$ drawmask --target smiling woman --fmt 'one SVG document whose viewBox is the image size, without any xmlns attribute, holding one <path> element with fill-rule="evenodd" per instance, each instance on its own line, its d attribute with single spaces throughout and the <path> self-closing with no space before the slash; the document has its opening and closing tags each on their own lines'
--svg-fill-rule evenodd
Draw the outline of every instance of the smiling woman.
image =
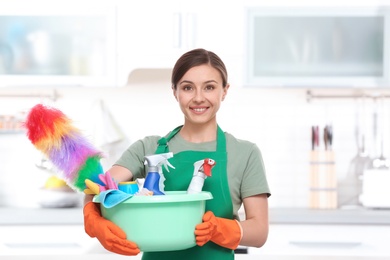
<svg viewBox="0 0 390 260">
<path fill-rule="evenodd" d="M 214 124 L 216 119 L 216 115 L 224 98 L 228 91 L 229 85 L 222 86 L 223 81 L 219 72 L 219 71 L 210 65 L 206 64 L 193 67 L 193 68 L 183 75 L 176 88 L 173 88 L 174 95 L 180 106 L 185 118 L 185 125 L 182 130 L 181 134 L 187 141 L 196 142 L 205 142 L 215 140 L 215 135 L 207 137 L 205 140 L 190 140 L 186 136 L 186 129 L 201 124 L 205 125 L 209 123 Z"/>
<path fill-rule="evenodd" d="M 185 137 L 187 128 L 195 127 L 199 124 L 207 125 L 216 123 L 216 115 L 220 107 L 222 101 L 224 100 L 229 88 L 226 68 L 223 62 L 213 53 L 204 52 L 204 50 L 198 49 L 184 54 L 174 67 L 172 74 L 172 87 L 174 95 L 180 106 L 185 118 L 185 123 L 181 131 L 181 136 Z M 204 136 L 205 140 L 189 140 L 187 135 L 187 141 L 196 142 L 206 142 L 215 139 L 215 135 L 211 136 Z"/>
<path fill-rule="evenodd" d="M 270 193 L 266 177 L 262 158 L 259 148 L 252 142 L 237 139 L 232 135 L 222 131 L 217 122 L 217 114 L 223 101 L 228 93 L 229 87 L 225 65 L 215 53 L 202 49 L 194 49 L 182 55 L 173 68 L 171 83 L 173 93 L 184 116 L 184 124 L 175 128 L 164 136 L 148 136 L 132 144 L 115 164 L 108 170 L 113 178 L 119 182 L 128 181 L 147 177 L 147 170 L 144 165 L 144 156 L 172 152 L 174 156 L 168 160 L 175 168 L 168 171 L 163 168 L 161 174 L 164 178 L 164 191 L 182 191 L 187 189 L 191 181 L 195 162 L 209 158 L 215 161 L 212 176 L 204 181 L 203 190 L 212 193 L 213 199 L 206 201 L 205 212 L 200 223 L 196 225 L 193 232 L 196 246 L 184 250 L 174 251 L 164 250 L 143 252 L 143 259 L 234 259 L 234 251 L 239 245 L 261 247 L 266 241 L 268 234 L 268 197 Z M 84 223 L 87 234 L 98 239 L 107 250 L 124 255 L 138 255 L 140 251 L 137 244 L 124 238 L 123 231 L 113 223 L 102 218 L 100 210 L 92 201 L 92 196 L 86 196 L 84 210 Z M 240 220 L 238 211 L 242 204 L 245 211 L 245 220 Z M 159 196 L 170 196 L 167 194 Z"/>
</svg>

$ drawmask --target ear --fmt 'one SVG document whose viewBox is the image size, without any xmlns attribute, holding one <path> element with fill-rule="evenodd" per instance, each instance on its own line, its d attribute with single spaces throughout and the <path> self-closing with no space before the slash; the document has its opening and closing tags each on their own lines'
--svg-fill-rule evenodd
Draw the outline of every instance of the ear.
<svg viewBox="0 0 390 260">
<path fill-rule="evenodd" d="M 223 102 L 228 92 L 228 90 L 230 86 L 230 84 L 227 84 L 223 89 L 222 100 Z"/>
</svg>

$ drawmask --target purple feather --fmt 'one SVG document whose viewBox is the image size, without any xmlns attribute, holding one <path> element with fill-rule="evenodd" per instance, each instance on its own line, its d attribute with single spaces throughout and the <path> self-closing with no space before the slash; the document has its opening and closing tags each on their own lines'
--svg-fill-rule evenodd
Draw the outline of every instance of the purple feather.
<svg viewBox="0 0 390 260">
<path fill-rule="evenodd" d="M 61 138 L 61 144 L 59 148 L 52 147 L 49 152 L 49 158 L 52 163 L 59 169 L 63 172 L 65 178 L 71 181 L 76 177 L 79 169 L 85 162 L 89 157 L 97 156 L 101 157 L 101 153 L 97 150 L 82 136 L 77 133 L 73 133 L 68 135 Z"/>
</svg>

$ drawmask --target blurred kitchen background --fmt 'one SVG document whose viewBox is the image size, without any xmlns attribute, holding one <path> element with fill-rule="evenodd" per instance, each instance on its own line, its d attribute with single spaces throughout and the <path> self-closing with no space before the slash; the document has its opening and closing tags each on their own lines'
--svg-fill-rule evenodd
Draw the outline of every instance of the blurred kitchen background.
<svg viewBox="0 0 390 260">
<path fill-rule="evenodd" d="M 55 171 L 29 141 L 21 125 L 29 109 L 39 102 L 62 109 L 107 156 L 103 163 L 107 169 L 133 141 L 152 134 L 163 135 L 183 122 L 182 115 L 170 88 L 170 72 L 177 58 L 186 51 L 199 47 L 213 51 L 223 59 L 228 69 L 231 87 L 218 116 L 220 126 L 237 137 L 255 142 L 261 149 L 272 194 L 269 200 L 272 228 L 268 247 L 256 254 L 281 255 L 279 248 L 289 248 L 273 242 L 282 234 L 299 233 L 307 228 L 309 235 L 336 225 L 342 225 L 346 234 L 369 234 L 375 237 L 390 229 L 390 191 L 387 187 L 390 183 L 390 4 L 386 1 L 254 1 L 204 1 L 154 0 L 132 1 L 117 0 L 105 1 L 46 1 L 0 0 L 0 208 L 38 214 L 36 209 L 51 215 L 56 208 L 64 209 L 59 215 L 77 212 L 66 220 L 59 219 L 55 224 L 80 224 L 79 218 L 82 194 L 73 193 L 60 181 L 52 178 Z M 337 244 L 331 236 L 306 244 L 299 239 L 288 243 L 291 255 L 316 255 L 330 251 L 329 255 L 390 257 L 390 252 L 377 240 L 374 247 L 358 239 Z M 29 222 L 25 215 L 19 222 L 3 214 L 2 224 L 45 224 L 42 219 Z M 291 230 L 280 229 L 280 224 L 291 224 Z"/>
</svg>

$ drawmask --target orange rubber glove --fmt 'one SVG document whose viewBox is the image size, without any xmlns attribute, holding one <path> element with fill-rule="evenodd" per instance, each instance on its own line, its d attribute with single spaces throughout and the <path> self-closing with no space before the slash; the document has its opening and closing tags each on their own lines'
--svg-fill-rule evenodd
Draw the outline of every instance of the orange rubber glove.
<svg viewBox="0 0 390 260">
<path fill-rule="evenodd" d="M 198 246 L 202 246 L 211 240 L 213 242 L 223 247 L 228 248 L 233 250 L 237 248 L 241 240 L 242 236 L 242 232 L 241 227 L 238 221 L 234 220 L 216 217 L 211 211 L 207 211 L 203 217 L 203 223 L 197 225 L 195 230 L 196 242 Z"/>
<path fill-rule="evenodd" d="M 84 207 L 83 211 L 84 215 L 84 227 L 87 234 L 91 237 L 95 237 L 98 239 L 105 249 L 114 253 L 131 256 L 137 255 L 140 251 L 137 245 L 133 242 L 126 240 L 126 236 L 125 232 L 112 222 L 103 218 L 100 213 L 100 209 L 97 204 L 92 202 L 88 202 Z"/>
</svg>

